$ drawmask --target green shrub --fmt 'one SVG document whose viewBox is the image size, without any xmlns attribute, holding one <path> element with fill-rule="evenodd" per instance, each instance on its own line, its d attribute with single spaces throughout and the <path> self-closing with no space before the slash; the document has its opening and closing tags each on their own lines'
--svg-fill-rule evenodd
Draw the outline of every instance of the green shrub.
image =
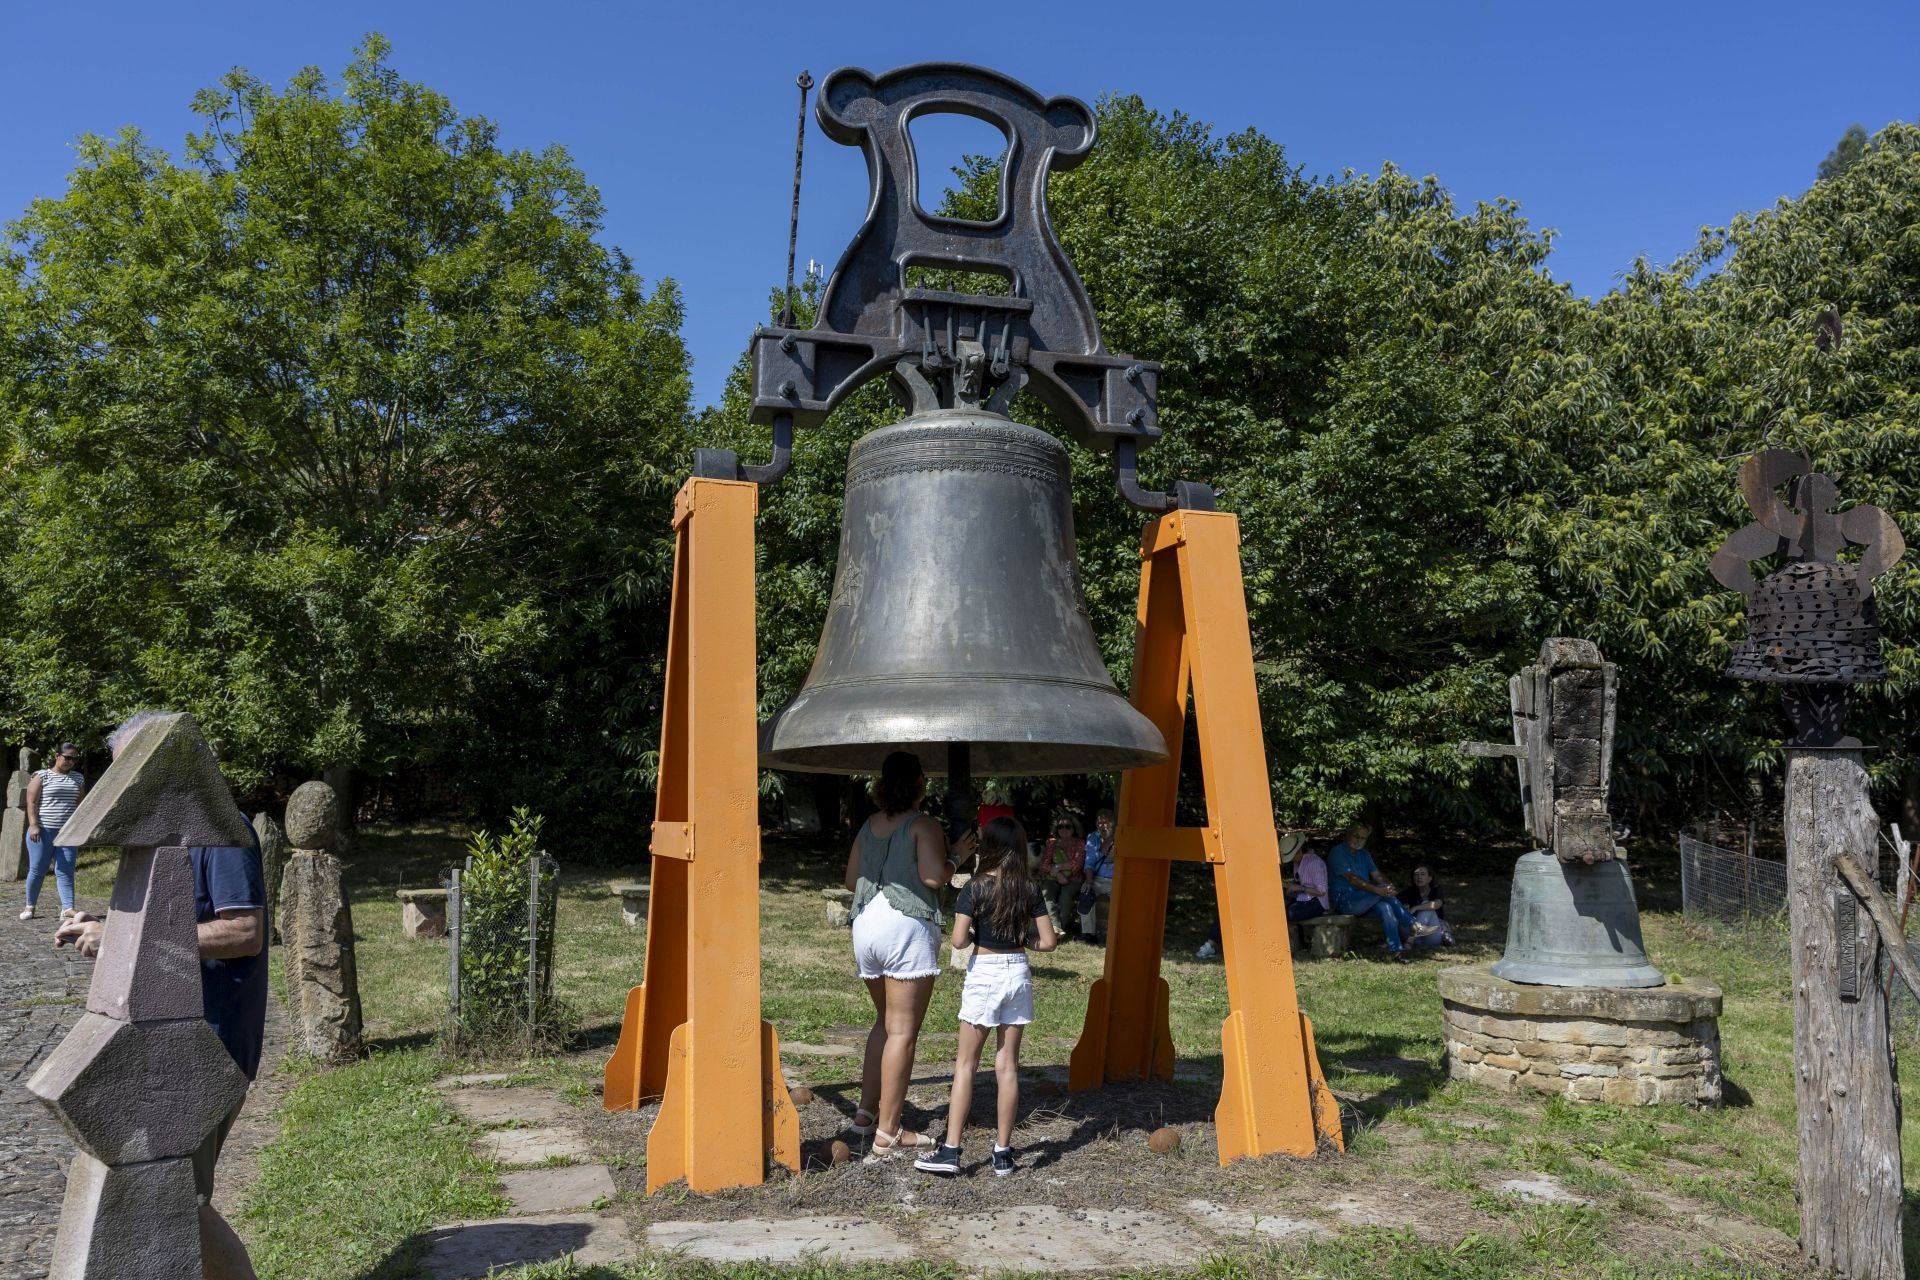
<svg viewBox="0 0 1920 1280">
<path fill-rule="evenodd" d="M 568 1011 L 552 997 L 552 965 L 558 889 L 558 866 L 539 849 L 543 818 L 521 808 L 515 810 L 507 831 L 499 836 L 483 829 L 470 839 L 460 890 L 460 945 L 458 1011 L 452 1029 L 457 1048 L 527 1048 L 564 1039 Z M 535 998 L 529 1001 L 529 898 L 534 866 L 539 866 L 538 943 Z"/>
</svg>

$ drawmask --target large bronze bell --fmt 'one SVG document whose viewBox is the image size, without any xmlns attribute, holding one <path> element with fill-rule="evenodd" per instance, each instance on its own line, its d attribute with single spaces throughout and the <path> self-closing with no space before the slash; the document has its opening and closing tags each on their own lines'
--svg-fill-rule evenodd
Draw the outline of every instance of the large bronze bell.
<svg viewBox="0 0 1920 1280">
<path fill-rule="evenodd" d="M 971 769 L 991 776 L 1122 770 L 1164 762 L 1167 750 L 1158 729 L 1120 695 L 1105 669 L 1089 623 L 1078 573 L 1066 449 L 1055 437 L 981 408 L 925 411 L 860 439 L 849 457 L 838 559 L 829 612 L 813 667 L 801 692 L 761 731 L 763 764 L 789 770 L 870 773 L 895 749 L 914 750 L 930 773 L 944 771 L 952 745 L 971 744 Z"/>
<path fill-rule="evenodd" d="M 1524 854 L 1515 864 L 1505 956 L 1491 967 L 1494 975 L 1513 982 L 1575 987 L 1653 987 L 1665 984 L 1664 974 L 1649 963 L 1644 950 L 1636 899 L 1625 860 L 1609 860 L 1590 865 L 1568 863 L 1545 850 Z"/>
</svg>

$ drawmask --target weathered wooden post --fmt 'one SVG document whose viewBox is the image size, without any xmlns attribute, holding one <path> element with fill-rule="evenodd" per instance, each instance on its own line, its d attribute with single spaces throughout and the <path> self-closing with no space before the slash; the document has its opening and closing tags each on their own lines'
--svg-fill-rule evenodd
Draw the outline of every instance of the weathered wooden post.
<svg viewBox="0 0 1920 1280">
<path fill-rule="evenodd" d="M 1879 989 L 1879 948 L 1884 940 L 1905 974 L 1913 968 L 1872 878 L 1877 830 L 1861 743 L 1843 734 L 1848 685 L 1885 679 L 1871 581 L 1901 557 L 1905 544 L 1888 515 L 1874 506 L 1857 506 L 1837 515 L 1835 483 L 1796 454 L 1771 449 L 1751 456 L 1741 469 L 1742 490 L 1757 519 L 1727 539 L 1712 562 L 1716 579 L 1748 596 L 1748 634 L 1728 665 L 1730 677 L 1779 683 L 1794 735 L 1788 742 L 1786 814 L 1799 1151 L 1800 1245 L 1809 1263 L 1861 1279 L 1902 1275 L 1900 1108 L 1886 999 Z M 1764 580 L 1755 581 L 1749 564 L 1778 554 L 1786 563 Z M 1839 553 L 1848 542 L 1865 548 L 1856 563 L 1839 563 Z M 1776 491 L 1783 483 L 1792 485 L 1784 502 Z"/>
</svg>

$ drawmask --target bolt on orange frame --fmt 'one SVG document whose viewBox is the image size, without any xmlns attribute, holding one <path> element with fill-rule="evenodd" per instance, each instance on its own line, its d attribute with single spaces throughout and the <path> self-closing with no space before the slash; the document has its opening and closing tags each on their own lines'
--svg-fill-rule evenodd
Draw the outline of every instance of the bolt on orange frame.
<svg viewBox="0 0 1920 1280">
<path fill-rule="evenodd" d="M 1160 729 L 1170 752 L 1166 764 L 1128 772 L 1122 781 L 1115 844 L 1116 858 L 1104 976 L 1092 987 L 1082 1036 L 1070 1059 L 1069 1088 L 1077 1092 L 1111 1082 L 1173 1078 L 1174 1049 L 1169 1030 L 1168 985 L 1160 975 L 1171 860 L 1204 862 L 1212 865 L 1221 918 L 1230 1012 L 1222 1027 L 1223 1087 L 1215 1118 L 1220 1162 L 1275 1153 L 1312 1156 L 1322 1143 L 1343 1148 L 1338 1108 L 1318 1063 L 1310 1021 L 1298 1010 L 1241 570 L 1237 518 L 1229 513 L 1176 510 L 1156 519 L 1144 532 L 1132 700 Z M 1189 687 L 1196 715 L 1208 826 L 1196 828 L 1174 826 Z"/>
<path fill-rule="evenodd" d="M 662 1105 L 647 1142 L 648 1192 L 684 1177 L 700 1193 L 763 1183 L 769 1159 L 798 1171 L 799 1125 L 782 1076 L 776 1031 L 761 1017 L 754 531 L 758 487 L 754 483 L 695 477 L 681 488 L 675 503 L 675 563 L 643 983 L 630 991 L 619 1042 L 604 1071 L 605 1110 L 631 1110 L 657 1096 Z"/>
</svg>

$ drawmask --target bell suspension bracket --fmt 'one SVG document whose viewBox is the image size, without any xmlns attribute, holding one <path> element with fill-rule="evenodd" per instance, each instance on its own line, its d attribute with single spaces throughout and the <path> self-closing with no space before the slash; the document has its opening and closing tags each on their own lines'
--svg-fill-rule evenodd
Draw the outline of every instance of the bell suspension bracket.
<svg viewBox="0 0 1920 1280">
<path fill-rule="evenodd" d="M 872 186 L 868 214 L 824 288 L 813 327 L 760 326 L 752 345 L 752 421 L 774 427 L 774 460 L 764 468 L 743 467 L 720 451 L 702 451 L 695 472 L 771 482 L 788 465 L 793 427 L 815 427 L 855 389 L 882 375 L 915 412 L 966 406 L 1003 414 L 1020 389 L 1029 387 L 1083 445 L 1115 454 L 1119 492 L 1141 510 L 1212 509 L 1212 488 L 1182 481 L 1171 495 L 1144 490 L 1137 481 L 1137 449 L 1157 439 L 1157 364 L 1106 351 L 1088 295 L 1049 224 L 1046 179 L 1083 161 L 1096 139 L 1095 117 L 1085 103 L 1072 97 L 1042 98 L 1026 86 L 993 71 L 961 63 L 922 63 L 878 75 L 847 67 L 826 76 L 816 103 L 817 118 L 830 139 L 863 149 Z M 963 114 L 997 126 L 1008 139 L 994 221 L 980 222 L 930 214 L 918 204 L 918 162 L 908 128 L 921 114 Z M 908 281 L 916 268 L 1004 280 L 1005 293 L 914 287 Z"/>
</svg>

